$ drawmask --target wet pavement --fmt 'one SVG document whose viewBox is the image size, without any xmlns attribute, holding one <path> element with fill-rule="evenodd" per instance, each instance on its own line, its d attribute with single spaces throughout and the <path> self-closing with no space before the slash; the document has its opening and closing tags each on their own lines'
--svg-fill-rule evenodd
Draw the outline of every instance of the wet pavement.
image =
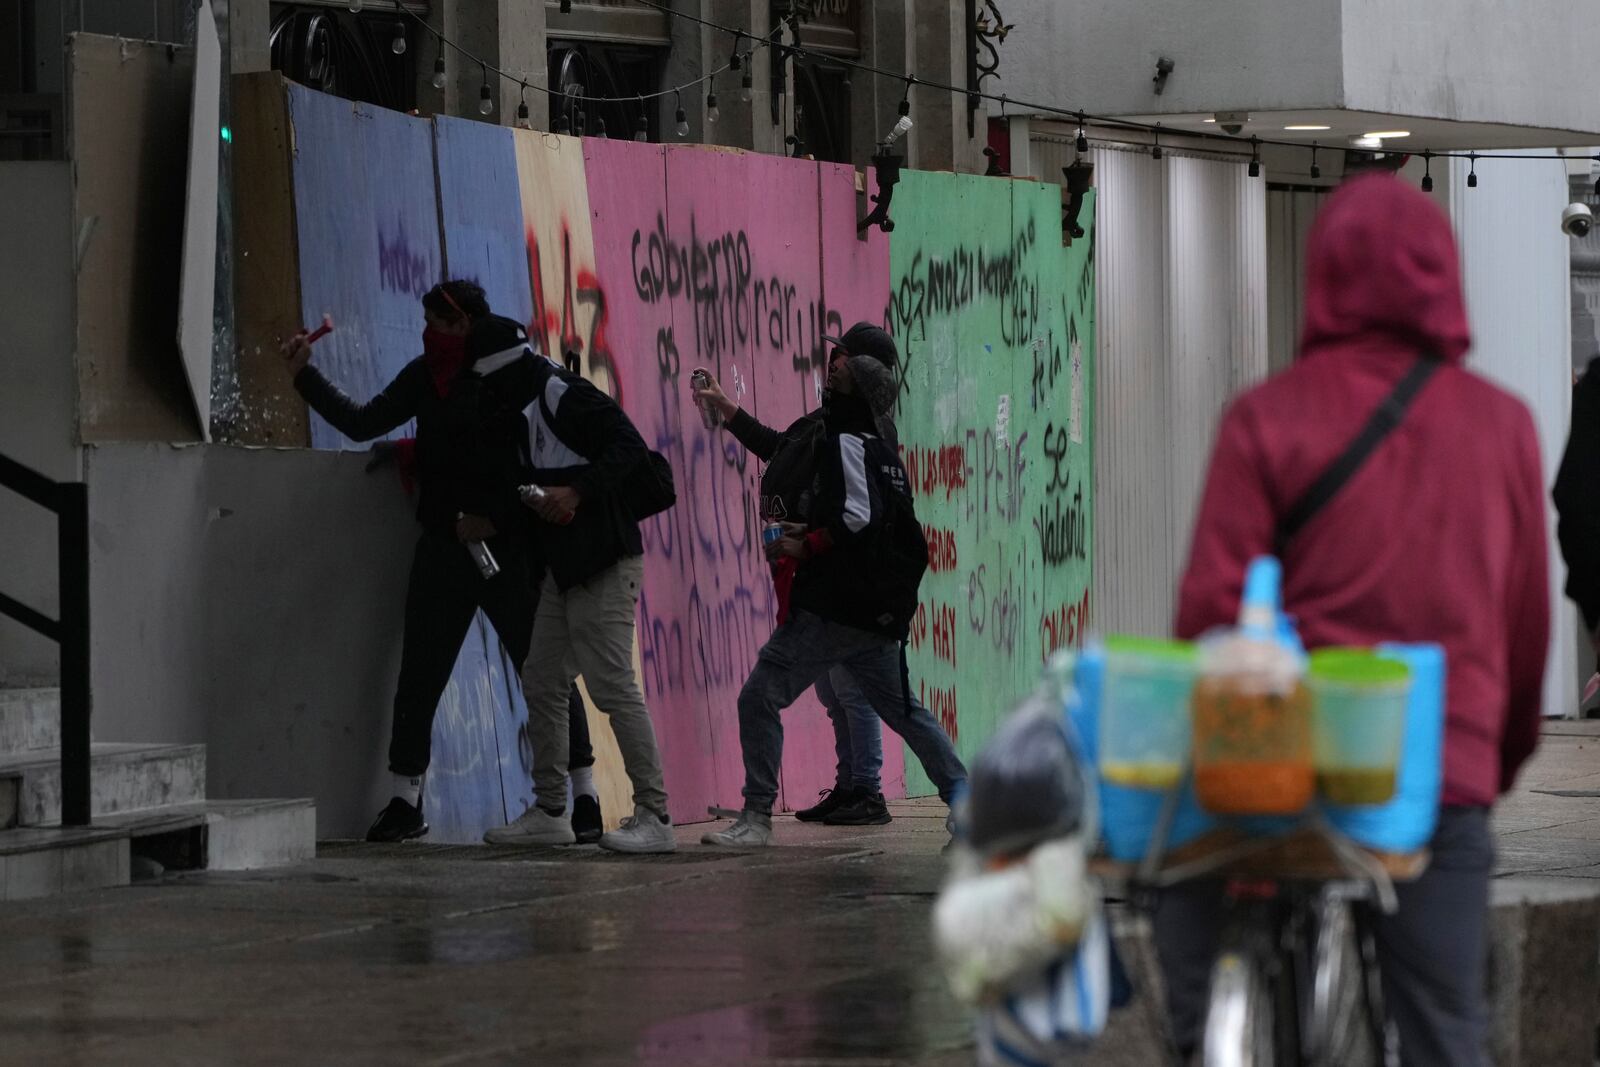
<svg viewBox="0 0 1600 1067">
<path fill-rule="evenodd" d="M 246 874 L 176 874 L 128 888 L 0 906 L 0 1064 L 515 1064 L 674 1067 L 953 1067 L 972 1063 L 968 1015 L 948 994 L 933 963 L 928 916 L 942 876 L 943 806 L 932 800 L 892 803 L 895 821 L 884 828 L 825 828 L 777 819 L 778 846 L 736 855 L 697 845 L 703 826 L 679 828 L 681 851 L 668 857 L 620 857 L 591 848 L 525 849 L 451 845 L 323 843 L 315 861 L 284 870 Z M 1556 723 L 1516 793 L 1497 814 L 1501 873 L 1566 880 L 1600 878 L 1600 724 Z M 1082 1061 L 1106 1067 L 1160 1062 L 1154 1017 L 1143 997 Z M 1114 912 L 1136 982 L 1148 988 L 1138 924 Z"/>
<path fill-rule="evenodd" d="M 968 1024 L 932 967 L 927 915 L 942 872 L 943 805 L 911 801 L 888 827 L 831 830 L 779 819 L 780 847 L 736 855 L 690 845 L 671 857 L 619 857 L 592 849 L 523 849 L 465 846 L 324 844 L 315 861 L 287 870 L 249 874 L 167 875 L 161 882 L 0 908 L 0 1063 L 39 1064 L 329 1063 L 364 1064 L 827 1065 L 969 1064 Z M 685 827 L 679 839 L 696 842 L 704 827 Z"/>
</svg>

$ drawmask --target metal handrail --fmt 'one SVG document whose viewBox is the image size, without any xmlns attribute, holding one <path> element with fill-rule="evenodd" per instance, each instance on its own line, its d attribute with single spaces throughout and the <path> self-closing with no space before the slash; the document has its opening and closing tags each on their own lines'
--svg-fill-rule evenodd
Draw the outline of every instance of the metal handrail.
<svg viewBox="0 0 1600 1067">
<path fill-rule="evenodd" d="M 61 823 L 65 826 L 88 826 L 91 820 L 89 630 L 90 606 L 87 484 L 80 482 L 57 482 L 0 453 L 0 485 L 54 513 L 57 523 L 59 618 L 55 620 L 5 594 L 0 594 L 0 612 L 59 644 L 60 673 Z"/>
</svg>

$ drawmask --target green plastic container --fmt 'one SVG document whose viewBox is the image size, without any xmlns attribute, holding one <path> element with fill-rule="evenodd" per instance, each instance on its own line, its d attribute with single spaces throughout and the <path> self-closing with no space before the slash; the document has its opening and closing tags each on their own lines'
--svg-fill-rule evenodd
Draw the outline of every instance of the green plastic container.
<svg viewBox="0 0 1600 1067">
<path fill-rule="evenodd" d="M 1197 649 L 1187 642 L 1121 636 L 1107 638 L 1104 647 L 1105 664 L 1099 727 L 1099 765 L 1102 778 L 1111 785 L 1165 792 L 1178 783 L 1191 743 L 1190 697 L 1198 667 Z"/>
<path fill-rule="evenodd" d="M 1386 803 L 1394 796 L 1406 722 L 1406 712 L 1412 681 L 1407 664 L 1368 648 L 1332 648 L 1316 650 L 1309 657 L 1308 683 L 1313 699 L 1314 756 L 1319 792 L 1327 802 L 1339 805 L 1369 805 Z"/>
</svg>

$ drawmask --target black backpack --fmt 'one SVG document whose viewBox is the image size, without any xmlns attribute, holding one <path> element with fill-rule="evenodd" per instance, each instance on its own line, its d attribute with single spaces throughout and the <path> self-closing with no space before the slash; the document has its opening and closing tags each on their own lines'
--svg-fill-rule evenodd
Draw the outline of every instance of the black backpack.
<svg viewBox="0 0 1600 1067">
<path fill-rule="evenodd" d="M 874 596 L 885 608 L 885 624 L 902 642 L 906 639 L 918 606 L 920 582 L 929 564 L 929 549 L 921 524 L 917 518 L 903 469 L 896 462 L 900 484 L 885 484 L 885 520 L 878 547 L 881 564 L 876 571 Z"/>
<path fill-rule="evenodd" d="M 618 489 L 618 497 L 632 520 L 638 522 L 669 509 L 677 502 L 674 476 L 670 461 L 660 452 L 648 449 L 646 458 L 633 469 Z M 561 442 L 582 456 L 583 452 L 559 433 L 556 419 L 545 403 L 544 392 L 540 390 L 538 400 L 545 423 Z"/>
</svg>

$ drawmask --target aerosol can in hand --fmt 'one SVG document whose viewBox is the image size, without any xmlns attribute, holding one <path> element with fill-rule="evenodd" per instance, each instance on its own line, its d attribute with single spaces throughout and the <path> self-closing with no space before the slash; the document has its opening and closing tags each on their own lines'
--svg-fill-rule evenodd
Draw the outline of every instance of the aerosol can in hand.
<svg viewBox="0 0 1600 1067">
<path fill-rule="evenodd" d="M 523 504 L 531 509 L 536 508 L 546 497 L 546 491 L 540 486 L 533 484 L 518 486 L 519 498 Z M 575 512 L 569 511 L 557 522 L 562 525 L 570 524 L 575 516 Z"/>
<path fill-rule="evenodd" d="M 481 575 L 486 580 L 491 579 L 500 573 L 500 568 L 497 561 L 488 546 L 482 541 L 475 540 L 465 542 L 465 547 L 471 556 Z M 458 519 L 464 517 L 458 513 Z"/>
<path fill-rule="evenodd" d="M 701 414 L 703 425 L 708 429 L 714 429 L 721 425 L 722 417 L 720 412 L 709 399 L 702 399 L 697 401 Z M 701 370 L 695 370 L 691 376 L 691 387 L 696 390 L 703 390 L 709 388 L 711 380 L 709 375 Z"/>
</svg>

